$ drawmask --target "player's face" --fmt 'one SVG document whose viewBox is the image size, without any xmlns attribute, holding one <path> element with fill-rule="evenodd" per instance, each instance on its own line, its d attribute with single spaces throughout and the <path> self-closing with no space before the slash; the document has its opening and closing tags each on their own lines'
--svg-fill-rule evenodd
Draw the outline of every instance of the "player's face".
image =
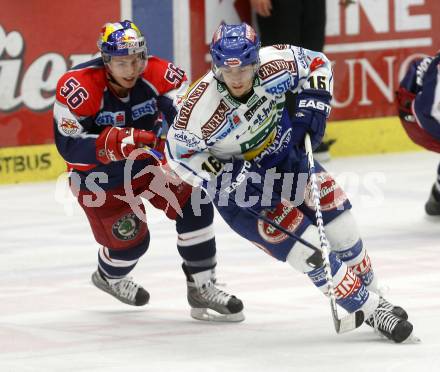
<svg viewBox="0 0 440 372">
<path fill-rule="evenodd" d="M 128 89 L 133 88 L 139 76 L 144 70 L 146 61 L 142 57 L 142 53 L 132 55 L 124 56 L 113 56 L 108 64 L 108 66 L 113 77 L 122 87 Z"/>
<path fill-rule="evenodd" d="M 246 65 L 248 66 L 230 67 L 221 67 L 220 70 L 224 81 L 228 89 L 233 96 L 239 98 L 248 93 L 252 89 L 255 72 L 254 65 Z"/>
</svg>

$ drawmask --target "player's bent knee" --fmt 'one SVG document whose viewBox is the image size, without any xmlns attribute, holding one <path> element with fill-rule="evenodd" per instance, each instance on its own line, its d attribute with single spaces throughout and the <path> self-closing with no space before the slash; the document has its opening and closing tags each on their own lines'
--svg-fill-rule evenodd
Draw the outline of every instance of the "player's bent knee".
<svg viewBox="0 0 440 372">
<path fill-rule="evenodd" d="M 306 246 L 300 242 L 296 242 L 293 246 L 290 252 L 287 257 L 287 262 L 293 267 L 297 270 L 303 273 L 309 272 L 315 268 L 307 262 L 316 252 L 316 251 Z M 301 236 L 301 238 L 315 246 L 318 247 L 320 246 L 320 241 L 318 231 L 315 226 L 309 225 Z"/>
<path fill-rule="evenodd" d="M 360 238 L 360 234 L 354 217 L 350 211 L 346 210 L 325 226 L 326 236 L 330 244 L 331 249 L 335 251 L 341 251 L 349 248 L 353 246 L 358 242 Z"/>
</svg>

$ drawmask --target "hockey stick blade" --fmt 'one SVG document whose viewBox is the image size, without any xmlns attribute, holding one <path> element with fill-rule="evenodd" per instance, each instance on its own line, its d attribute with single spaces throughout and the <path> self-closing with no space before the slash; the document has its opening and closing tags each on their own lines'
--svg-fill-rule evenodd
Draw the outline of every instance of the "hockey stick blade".
<svg viewBox="0 0 440 372">
<path fill-rule="evenodd" d="M 338 334 L 348 332 L 353 330 L 359 327 L 363 324 L 364 320 L 364 314 L 361 310 L 351 313 L 340 319 L 339 320 L 336 308 L 336 303 L 331 299 L 332 306 L 331 307 L 334 324 L 335 329 Z M 295 235 L 290 232 L 264 216 L 256 215 L 257 218 L 261 218 L 274 227 L 278 229 L 286 234 L 292 238 L 301 242 L 305 245 L 312 249 L 316 251 L 321 251 L 310 243 Z M 161 154 L 147 146 L 142 149 L 145 151 L 158 161 L 161 165 L 162 156 Z M 249 213 L 252 210 L 247 210 Z"/>
<path fill-rule="evenodd" d="M 353 330 L 359 327 L 363 324 L 364 320 L 364 314 L 362 310 L 357 311 L 349 314 L 340 319 L 338 318 L 336 314 L 332 311 L 333 320 L 335 329 L 338 334 L 345 333 Z"/>
</svg>

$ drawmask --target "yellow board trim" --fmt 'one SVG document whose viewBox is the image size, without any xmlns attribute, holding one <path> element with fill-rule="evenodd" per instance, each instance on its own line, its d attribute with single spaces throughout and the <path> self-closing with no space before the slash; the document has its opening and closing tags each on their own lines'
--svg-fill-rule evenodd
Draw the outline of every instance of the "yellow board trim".
<svg viewBox="0 0 440 372">
<path fill-rule="evenodd" d="M 338 157 L 396 152 L 418 151 L 423 150 L 409 139 L 401 125 L 398 117 L 378 118 L 328 122 L 326 137 L 330 139 L 336 139 L 336 143 L 332 145 L 330 152 L 333 157 Z M 6 184 L 24 182 L 35 182 L 55 179 L 67 169 L 64 161 L 59 154 L 54 144 L 44 145 L 13 147 L 0 148 L 0 184 Z"/>
<path fill-rule="evenodd" d="M 35 182 L 55 179 L 66 170 L 66 163 L 59 154 L 55 145 L 39 145 L 31 146 L 9 147 L 0 148 L 0 184 L 7 184 L 25 182 Z"/>
<path fill-rule="evenodd" d="M 330 152 L 333 157 L 338 157 L 358 155 L 379 154 L 397 152 L 420 151 L 422 148 L 414 144 L 409 138 L 403 128 L 398 117 L 384 117 L 379 118 L 339 121 L 329 122 L 326 131 L 326 138 L 337 140 L 330 148 Z"/>
</svg>

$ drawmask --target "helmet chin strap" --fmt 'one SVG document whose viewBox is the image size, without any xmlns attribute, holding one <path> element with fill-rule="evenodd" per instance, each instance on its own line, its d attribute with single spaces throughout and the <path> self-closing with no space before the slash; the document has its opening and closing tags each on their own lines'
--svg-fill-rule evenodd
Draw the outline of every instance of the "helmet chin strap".
<svg viewBox="0 0 440 372">
<path fill-rule="evenodd" d="M 119 83 L 118 83 L 111 73 L 109 66 L 108 66 L 106 62 L 105 65 L 108 81 L 122 88 L 125 88 Z"/>
</svg>

